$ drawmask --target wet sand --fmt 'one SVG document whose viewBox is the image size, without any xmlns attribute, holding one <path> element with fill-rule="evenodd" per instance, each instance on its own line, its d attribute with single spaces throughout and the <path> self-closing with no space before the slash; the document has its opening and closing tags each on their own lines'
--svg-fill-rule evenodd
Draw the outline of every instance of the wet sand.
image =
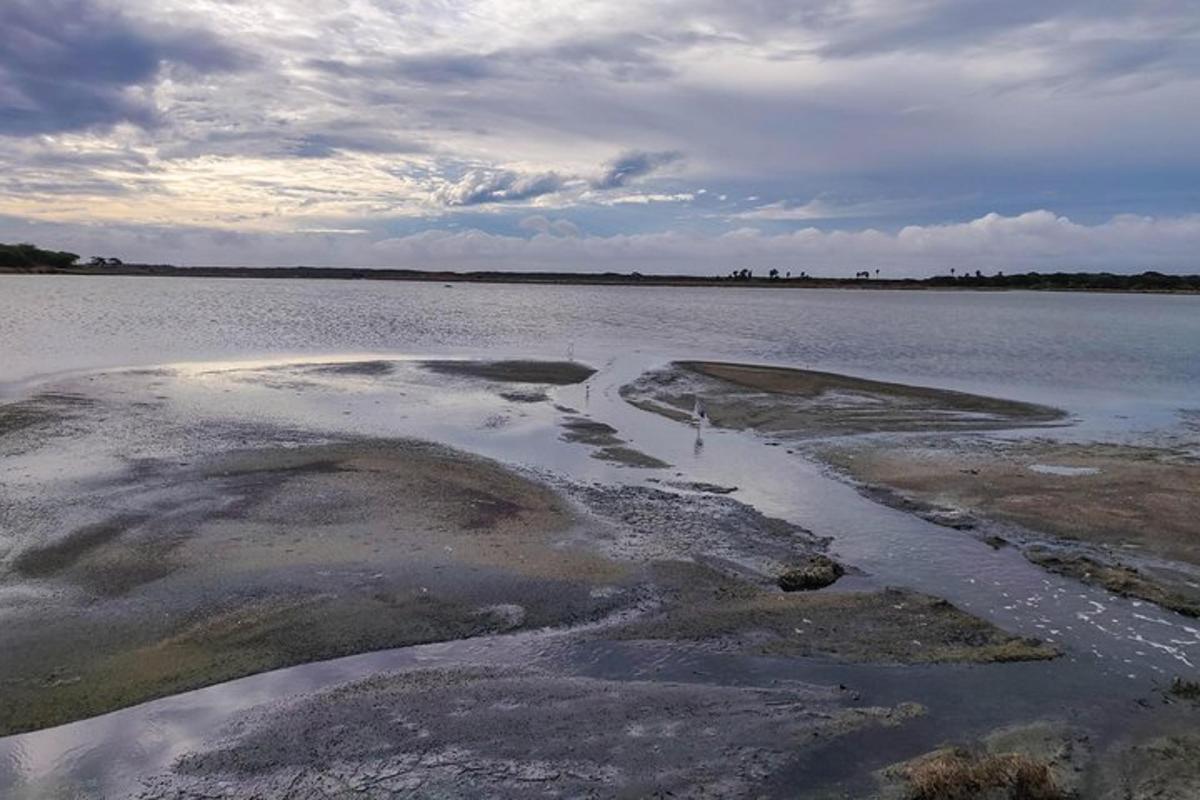
<svg viewBox="0 0 1200 800">
<path fill-rule="evenodd" d="M 557 494 L 496 464 L 421 442 L 392 441 L 241 452 L 111 486 L 109 501 L 133 507 L 155 498 L 171 498 L 158 513 L 117 511 L 103 522 L 86 525 L 45 544 L 23 548 L 12 556 L 3 584 L 43 587 L 49 598 L 10 609 L 0 664 L 6 687 L 0 729 L 6 732 L 60 723 L 161 695 L 293 663 L 530 626 L 563 625 L 594 619 L 613 610 L 613 600 L 591 596 L 595 587 L 623 585 L 631 568 L 570 545 L 577 535 L 575 514 Z"/>
<path fill-rule="evenodd" d="M 1103 586 L 1116 593 L 1144 599 L 1191 616 L 1200 615 L 1200 461 L 1176 451 L 1149 447 L 1061 443 L 1044 440 L 1012 442 L 934 441 L 832 443 L 815 448 L 819 457 L 862 485 L 879 500 L 920 513 L 935 522 L 973 530 L 998 545 L 1006 542 L 1021 546 L 1031 560 L 1051 570 Z"/>
<path fill-rule="evenodd" d="M 145 798 L 224 797 L 223 787 L 235 786 L 245 796 L 362 796 L 378 798 L 407 794 L 453 797 L 604 796 L 744 796 L 801 750 L 811 751 L 861 729 L 898 726 L 921 712 L 918 706 L 842 708 L 836 692 L 802 685 L 772 688 L 718 687 L 659 681 L 619 681 L 563 677 L 525 669 L 422 671 L 378 678 L 334 690 L 264 714 L 240 734 L 210 750 L 182 759 L 172 777 L 146 789 Z"/>
<path fill-rule="evenodd" d="M 1146 446 L 1062 443 L 1048 438 L 1014 441 L 983 437 L 976 432 L 1061 424 L 1066 416 L 1055 409 L 1018 402 L 794 369 L 702 362 L 679 362 L 648 374 L 621 391 L 636 406 L 678 419 L 690 419 L 698 399 L 714 426 L 753 430 L 786 440 L 860 486 L 866 496 L 948 526 L 972 531 L 996 546 L 1019 543 L 1030 560 L 1050 570 L 1193 616 L 1200 616 L 1200 476 L 1200 461 L 1185 451 Z"/>
<path fill-rule="evenodd" d="M 1053 650 L 1020 644 L 991 626 L 925 598 L 900 605 L 890 593 L 831 594 L 807 603 L 777 588 L 780 574 L 826 548 L 826 542 L 729 497 L 651 488 L 604 486 L 526 475 L 499 463 L 415 439 L 362 439 L 307 444 L 302 436 L 293 444 L 228 449 L 227 443 L 202 441 L 193 457 L 135 459 L 107 474 L 83 478 L 86 489 L 37 534 L 17 538 L 4 558 L 0 590 L 6 622 L 0 656 L 6 702 L 0 712 L 0 733 L 40 728 L 264 670 L 374 650 L 547 627 L 567 628 L 611 619 L 616 640 L 636 637 L 628 615 L 646 618 L 643 638 L 658 638 L 654 614 L 678 601 L 679 577 L 694 569 L 695 585 L 737 586 L 686 610 L 694 640 L 782 630 L 810 611 L 823 633 L 803 646 L 778 642 L 774 651 L 865 661 L 989 661 L 1004 657 L 1047 657 Z M 19 420 L 36 420 L 0 437 L 0 445 L 32 458 L 64 437 L 99 435 L 123 412 L 141 417 L 131 428 L 152 444 L 172 435 L 154 404 L 124 406 L 48 394 L 7 410 Z M 392 379 L 397 367 L 385 361 L 304 364 L 296 370 L 265 369 L 265 379 L 287 391 L 314 377 L 350 381 Z M 474 362 L 433 362 L 468 366 L 471 379 L 577 377 L 591 370 L 511 361 L 479 369 Z M 562 416 L 564 440 L 605 452 L 624 447 L 616 429 L 576 413 Z M 40 503 L 14 498 L 4 514 L 9 532 L 28 526 Z M 278 432 L 235 427 L 232 440 L 272 439 Z M 931 609 L 938 609 L 938 634 L 929 636 Z M 155 382 L 166 377 L 147 372 L 132 379 Z"/>
<path fill-rule="evenodd" d="M 423 362 L 425 368 L 440 374 L 462 377 L 468 377 L 503 382 L 542 384 L 559 386 L 580 383 L 586 380 L 595 373 L 595 369 L 573 361 L 558 362 L 548 361 L 510 360 L 506 361 L 435 360 Z"/>
<path fill-rule="evenodd" d="M 563 794 L 816 797 L 832 763 L 859 770 L 847 784 L 911 796 L 911 780 L 862 772 L 861 764 L 901 763 L 939 744 L 923 701 L 958 708 L 955 696 L 990 692 L 1001 673 L 920 673 L 935 666 L 962 670 L 1071 669 L 1055 646 L 1010 634 L 935 596 L 873 584 L 850 565 L 837 565 L 815 591 L 782 591 L 780 577 L 825 561 L 830 541 L 738 500 L 735 487 L 688 480 L 682 471 L 623 485 L 528 469 L 413 438 L 341 435 L 264 423 L 206 424 L 205 435 L 184 447 L 167 399 L 151 404 L 137 382 L 63 405 L 49 393 L 18 410 L 37 419 L 0 433 L 0 449 L 32 476 L 56 462 L 39 460 L 55 448 L 129 435 L 117 458 L 75 465 L 70 481 L 24 479 L 0 500 L 0 544 L 0 664 L 4 694 L 0 734 L 44 727 L 278 667 L 394 648 L 461 647 L 463 663 L 415 655 L 412 667 L 307 693 L 281 693 L 188 744 L 181 756 L 138 781 L 141 798 L 429 794 L 512 797 Z M 469 392 L 490 396 L 475 416 L 489 432 L 493 412 L 541 414 L 547 444 L 598 454 L 632 441 L 617 427 L 555 402 L 554 388 L 591 369 L 473 366 L 450 375 L 417 362 L 432 384 L 394 386 L 410 405 Z M 378 360 L 318 363 L 237 373 L 211 389 L 224 410 L 228 391 L 302 392 L 330 380 L 339 403 L 384 381 L 401 381 L 413 366 Z M 26 787 L 16 797 L 75 792 L 70 783 L 27 784 L 0 758 L 0 786 Z M 954 399 L 995 420 L 1019 410 Z M 79 490 L 79 496 L 57 509 L 40 499 Z M 506 655 L 507 641 L 530 646 L 530 657 Z M 987 703 L 1002 709 L 1014 683 Z M 1127 746 L 1157 747 L 1143 734 Z M 137 376 L 151 387 L 168 374 Z"/>
<path fill-rule="evenodd" d="M 820 639 L 774 647 L 778 652 L 817 653 L 859 661 L 981 661 L 1052 656 L 1054 651 L 1020 642 L 963 613 L 945 614 L 936 637 L 929 634 L 930 599 L 900 606 L 901 595 L 832 594 L 806 605 L 772 585 L 780 570 L 824 546 L 793 526 L 767 518 L 728 497 L 685 498 L 669 492 L 577 486 L 560 493 L 491 462 L 426 443 L 400 440 L 248 451 L 216 457 L 198 465 L 130 478 L 109 488 L 108 500 L 137 507 L 141 498 L 170 496 L 159 513 L 123 511 L 12 555 L 2 585 L 42 587 L 50 597 L 10 608 L 0 663 L 6 699 L 0 721 L 4 734 L 56 724 L 152 698 L 282 666 L 373 650 L 522 629 L 578 625 L 636 609 L 680 587 L 659 577 L 696 571 L 691 591 L 705 581 L 725 582 L 717 600 L 687 610 L 693 628 L 724 635 L 791 626 L 807 614 L 816 618 Z M 616 638 L 658 638 L 657 622 L 616 631 Z"/>
<path fill-rule="evenodd" d="M 623 397 L 635 406 L 681 420 L 690 420 L 699 399 L 710 422 L 717 427 L 783 433 L 805 438 L 887 431 L 891 432 L 998 429 L 1061 422 L 1066 416 L 1060 411 L 1049 407 L 958 392 L 861 379 L 832 373 L 753 365 L 681 361 L 648 373 L 621 389 Z"/>
</svg>

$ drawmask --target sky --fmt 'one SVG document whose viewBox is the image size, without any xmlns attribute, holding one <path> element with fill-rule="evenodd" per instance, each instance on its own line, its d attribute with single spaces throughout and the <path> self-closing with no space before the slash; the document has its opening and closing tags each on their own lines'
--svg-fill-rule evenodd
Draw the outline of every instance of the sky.
<svg viewBox="0 0 1200 800">
<path fill-rule="evenodd" d="M 602 270 L 715 274 L 743 267 L 842 275 L 869 268 L 893 277 L 972 269 L 1200 272 L 1200 7 L 1198 0 L 607 0 L 0 0 L 0 241 L 29 241 L 82 254 L 186 265 L 326 265 L 459 269 Z"/>
</svg>

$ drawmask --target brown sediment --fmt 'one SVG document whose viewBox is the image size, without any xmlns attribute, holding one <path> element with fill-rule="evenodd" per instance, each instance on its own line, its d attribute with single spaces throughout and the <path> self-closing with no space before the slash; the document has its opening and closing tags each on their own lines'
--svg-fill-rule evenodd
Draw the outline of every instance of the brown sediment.
<svg viewBox="0 0 1200 800">
<path fill-rule="evenodd" d="M 485 379 L 489 381 L 562 385 L 581 383 L 595 374 L 595 369 L 581 363 L 570 361 L 543 361 L 509 360 L 499 361 L 442 360 L 421 362 L 425 369 L 442 374 Z"/>
<path fill-rule="evenodd" d="M 392 373 L 395 367 L 394 363 L 386 360 L 370 360 L 368 361 L 354 361 L 307 365 L 307 371 L 322 374 L 341 376 L 378 377 Z"/>
<path fill-rule="evenodd" d="M 715 426 L 801 437 L 824 436 L 872 432 L 902 432 L 956 430 L 987 430 L 1048 424 L 1061 421 L 1065 416 L 1062 411 L 1044 406 L 941 389 L 869 380 L 831 373 L 789 368 L 724 363 L 683 361 L 648 373 L 620 390 L 623 397 L 636 406 L 679 420 L 689 419 L 698 400 L 702 402 L 707 417 Z"/>
<path fill-rule="evenodd" d="M 1056 443 L 1047 441 L 970 443 L 930 441 L 918 442 L 836 444 L 816 450 L 819 457 L 860 481 L 891 487 L 920 502 L 960 509 L 1063 537 L 1116 546 L 1136 545 L 1148 554 L 1200 565 L 1200 463 L 1169 451 L 1130 446 Z M 1038 465 L 1061 466 L 1080 471 L 1069 475 L 1046 474 L 1030 468 Z"/>
<path fill-rule="evenodd" d="M 617 430 L 605 423 L 578 416 L 568 416 L 561 424 L 563 431 L 560 437 L 563 441 L 580 443 L 599 448 L 592 454 L 593 458 L 618 463 L 628 467 L 658 469 L 670 467 L 669 463 L 626 445 L 624 440 L 617 436 Z"/>
<path fill-rule="evenodd" d="M 1039 660 L 1057 657 L 1059 651 L 1039 641 L 1012 636 L 940 599 L 906 590 L 846 593 L 781 593 L 691 562 L 659 562 L 654 573 L 665 596 L 663 613 L 628 625 L 609 635 L 626 639 L 660 639 L 705 642 L 738 650 L 790 656 L 823 656 L 846 662 L 899 663 L 971 662 L 976 663 Z"/>
<path fill-rule="evenodd" d="M 499 392 L 500 397 L 511 402 L 518 403 L 535 403 L 546 402 L 550 399 L 545 392 L 532 390 L 528 391 L 518 390 L 511 390 Z"/>
<path fill-rule="evenodd" d="M 920 442 L 832 442 L 815 448 L 816 456 L 866 487 L 869 496 L 955 527 L 976 527 L 986 521 L 1017 527 L 1012 539 L 1024 531 L 1029 539 L 1047 535 L 1097 548 L 1091 553 L 1067 546 L 1024 548 L 1028 557 L 1048 569 L 1192 615 L 1200 615 L 1200 590 L 1195 573 L 1145 561 L 1159 559 L 1200 566 L 1200 462 L 1175 452 L 1144 447 L 1028 441 L 1018 442 L 971 442 L 928 439 Z M 1055 474 L 1030 468 L 1041 464 L 1070 474 Z"/>
<path fill-rule="evenodd" d="M 1172 733 L 1134 741 L 1108 755 L 1101 767 L 1102 778 L 1095 782 L 1099 788 L 1095 795 L 1098 800 L 1190 800 L 1200 796 L 1200 734 L 1195 733 L 1194 724 L 1191 730 Z"/>
<path fill-rule="evenodd" d="M 1200 589 L 1191 577 L 1170 569 L 1146 567 L 1133 567 L 1118 561 L 1107 562 L 1062 548 L 1049 548 L 1035 545 L 1025 548 L 1024 553 L 1029 560 L 1053 572 L 1071 577 L 1086 583 L 1097 584 L 1118 595 L 1146 600 L 1188 616 L 1200 617 Z"/>
<path fill-rule="evenodd" d="M 621 446 L 611 446 L 598 449 L 591 457 L 602 460 L 614 462 L 627 466 L 636 468 L 659 469 L 671 467 L 669 463 L 632 448 Z"/>
<path fill-rule="evenodd" d="M 1188 614 L 1200 615 L 1200 508 L 1200 462 L 1184 453 L 1150 447 L 1060 443 L 1044 440 L 1001 442 L 961 436 L 962 432 L 1052 424 L 1065 418 L 1061 411 L 1043 406 L 929 388 L 866 380 L 822 372 L 715 362 L 679 362 L 645 375 L 622 389 L 622 395 L 637 406 L 679 419 L 689 419 L 698 399 L 714 425 L 755 430 L 779 435 L 825 439 L 810 446 L 810 453 L 855 481 L 866 496 L 956 529 L 978 529 L 994 546 L 1011 538 L 1055 537 L 1100 548 L 1098 552 L 1074 552 L 1069 549 L 1025 550 L 1032 560 L 1049 569 Z M 888 440 L 855 436 L 883 432 L 927 435 Z"/>
<path fill-rule="evenodd" d="M 617 430 L 608 424 L 583 417 L 572 416 L 565 419 L 561 424 L 563 431 L 560 437 L 563 441 L 583 443 L 595 446 L 608 446 L 620 444 L 624 441 L 617 436 Z"/>
<path fill-rule="evenodd" d="M 154 516 L 122 515 L 82 528 L 59 541 L 28 548 L 12 557 L 9 579 L 47 581 L 75 593 L 45 604 L 11 610 L 0 655 L 4 702 L 0 708 L 0 734 L 61 723 L 132 703 L 272 668 L 383 648 L 454 639 L 518 627 L 568 624 L 595 619 L 625 602 L 620 594 L 637 567 L 598 554 L 581 536 L 575 511 L 557 493 L 492 462 L 428 443 L 393 441 L 249 451 L 215 458 L 198 467 L 158 476 L 147 492 L 180 494 L 179 507 Z M 597 586 L 617 590 L 594 595 Z"/>
</svg>

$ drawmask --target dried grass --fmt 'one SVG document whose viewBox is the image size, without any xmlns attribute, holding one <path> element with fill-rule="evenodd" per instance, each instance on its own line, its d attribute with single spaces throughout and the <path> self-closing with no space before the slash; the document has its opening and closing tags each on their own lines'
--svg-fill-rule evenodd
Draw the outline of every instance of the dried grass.
<svg viewBox="0 0 1200 800">
<path fill-rule="evenodd" d="M 1015 754 L 975 754 L 962 749 L 952 749 L 939 751 L 904 767 L 901 773 L 911 786 L 910 800 L 976 800 L 982 796 L 1007 798 L 1011 800 L 1063 800 L 1067 796 L 1057 787 L 1048 764 L 1025 755 Z"/>
</svg>

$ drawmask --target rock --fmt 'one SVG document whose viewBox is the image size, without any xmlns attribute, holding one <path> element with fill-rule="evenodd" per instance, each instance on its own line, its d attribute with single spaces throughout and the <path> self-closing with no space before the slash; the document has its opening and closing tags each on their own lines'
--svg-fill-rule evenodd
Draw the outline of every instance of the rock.
<svg viewBox="0 0 1200 800">
<path fill-rule="evenodd" d="M 844 568 L 839 564 L 826 556 L 820 555 L 809 556 L 805 562 L 789 569 L 781 574 L 776 582 L 784 592 L 813 590 L 823 588 L 837 581 L 844 573 Z"/>
</svg>

